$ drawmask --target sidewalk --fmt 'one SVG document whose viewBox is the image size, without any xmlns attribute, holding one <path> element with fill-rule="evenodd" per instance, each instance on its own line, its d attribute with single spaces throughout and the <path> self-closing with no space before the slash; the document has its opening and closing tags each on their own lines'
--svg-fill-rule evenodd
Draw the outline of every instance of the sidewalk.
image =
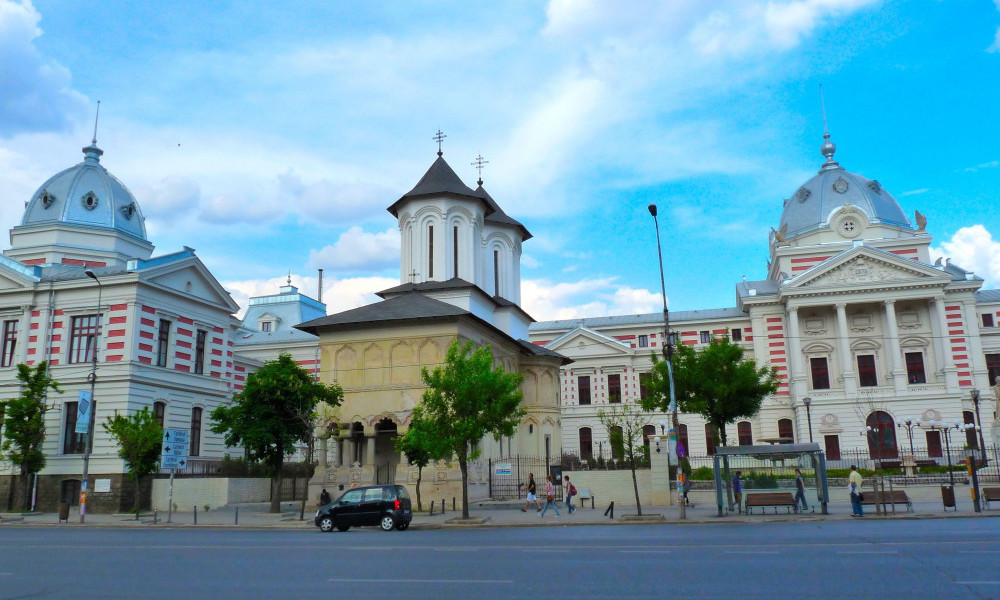
<svg viewBox="0 0 1000 600">
<path fill-rule="evenodd" d="M 818 505 L 801 514 L 787 511 L 783 508 L 767 508 L 766 513 L 742 514 L 733 512 L 719 518 L 714 491 L 691 492 L 694 505 L 687 508 L 685 521 L 678 521 L 678 506 L 643 507 L 642 512 L 649 520 L 631 520 L 628 515 L 636 515 L 635 507 L 615 504 L 614 519 L 604 515 L 608 504 L 596 504 L 592 510 L 589 503 L 570 514 L 561 503 L 559 517 L 550 509 L 541 519 L 533 504 L 526 513 L 519 511 L 524 502 L 476 502 L 470 509 L 470 516 L 477 522 L 465 524 L 453 522 L 462 515 L 460 511 L 415 514 L 411 529 L 428 529 L 458 527 L 517 527 L 671 523 L 707 524 L 806 521 L 852 520 L 849 501 L 834 497 L 827 516 L 820 514 Z M 299 521 L 299 504 L 282 502 L 282 514 L 271 514 L 267 503 L 244 504 L 197 511 L 197 525 L 194 510 L 174 512 L 167 524 L 167 513 L 157 513 L 155 526 L 153 513 L 143 513 L 138 520 L 127 514 L 87 514 L 85 524 L 79 523 L 79 514 L 74 507 L 67 523 L 58 523 L 58 513 L 0 513 L 0 526 L 122 527 L 208 527 L 316 530 L 313 521 L 315 506 L 308 506 L 303 521 Z M 897 505 L 894 516 L 890 509 L 885 518 L 914 518 L 999 517 L 1000 510 L 984 511 L 978 515 L 974 512 L 970 498 L 958 498 L 958 511 L 944 512 L 940 498 L 915 497 L 912 501 L 913 511 L 909 513 L 904 505 Z M 865 506 L 866 520 L 884 518 L 876 514 L 873 506 Z"/>
</svg>

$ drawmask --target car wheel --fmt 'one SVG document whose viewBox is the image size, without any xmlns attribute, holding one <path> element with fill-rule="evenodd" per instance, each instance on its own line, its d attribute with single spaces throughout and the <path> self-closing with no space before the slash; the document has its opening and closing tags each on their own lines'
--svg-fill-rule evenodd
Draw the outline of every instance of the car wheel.
<svg viewBox="0 0 1000 600">
<path fill-rule="evenodd" d="M 410 523 L 408 522 L 401 522 L 396 525 L 397 529 L 401 531 L 405 530 L 409 527 Z"/>
<path fill-rule="evenodd" d="M 319 527 L 322 532 L 331 532 L 334 527 L 334 523 L 332 517 L 327 516 L 322 518 L 319 523 Z"/>
<path fill-rule="evenodd" d="M 394 529 L 396 525 L 396 522 L 393 516 L 387 514 L 382 516 L 380 523 L 380 525 L 383 531 L 390 531 Z"/>
<path fill-rule="evenodd" d="M 341 532 L 346 532 L 349 528 L 349 526 L 343 525 L 339 525 L 338 527 L 337 525 L 337 530 Z"/>
</svg>

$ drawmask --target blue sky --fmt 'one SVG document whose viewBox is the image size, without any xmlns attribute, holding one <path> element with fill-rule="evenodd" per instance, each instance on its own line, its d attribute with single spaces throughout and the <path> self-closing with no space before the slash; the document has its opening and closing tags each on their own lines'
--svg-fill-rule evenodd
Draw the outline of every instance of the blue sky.
<svg viewBox="0 0 1000 600">
<path fill-rule="evenodd" d="M 273 292 L 287 276 L 315 296 L 317 267 L 326 269 L 324 300 L 336 311 L 374 300 L 371 292 L 398 283 L 398 233 L 386 207 L 411 188 L 435 158 L 434 131 L 445 130 L 444 156 L 467 184 L 474 185 L 476 154 L 490 160 L 482 175 L 492 196 L 535 234 L 524 246 L 523 305 L 538 319 L 656 311 L 660 303 L 654 229 L 645 206 L 659 204 L 670 307 L 679 310 L 733 306 L 736 281 L 764 278 L 769 228 L 778 224 L 783 201 L 820 168 L 822 125 L 818 87 L 824 85 L 830 130 L 844 168 L 882 182 L 911 216 L 916 209 L 927 215 L 936 250 L 997 286 L 1000 281 L 1000 111 L 1000 0 L 636 0 L 626 3 L 585 0 L 470 2 L 15 2 L 0 0 L 0 224 L 5 230 L 19 221 L 23 204 L 48 176 L 81 160 L 79 149 L 90 140 L 95 102 L 103 101 L 99 137 L 104 165 L 131 188 L 146 215 L 150 237 L 161 254 L 191 245 L 240 303 L 249 295 Z"/>
</svg>

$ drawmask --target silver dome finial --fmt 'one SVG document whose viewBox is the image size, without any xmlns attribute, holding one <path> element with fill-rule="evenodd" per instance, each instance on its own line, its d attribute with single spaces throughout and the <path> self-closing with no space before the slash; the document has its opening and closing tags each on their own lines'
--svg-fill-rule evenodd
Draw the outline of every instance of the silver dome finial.
<svg viewBox="0 0 1000 600">
<path fill-rule="evenodd" d="M 97 108 L 95 116 L 95 121 L 92 144 L 82 149 L 85 155 L 85 162 L 90 163 L 98 163 L 102 154 L 103 156 L 103 152 L 97 145 L 97 138 L 96 140 L 99 117 L 100 101 L 99 99 L 97 102 Z"/>
<path fill-rule="evenodd" d="M 822 84 L 820 84 L 821 107 L 824 127 L 824 133 L 823 135 L 824 141 L 821 147 L 821 154 L 827 159 L 822 166 L 820 172 L 839 168 L 841 166 L 833 158 L 836 151 L 836 145 L 830 141 L 825 105 L 825 101 Z"/>
</svg>

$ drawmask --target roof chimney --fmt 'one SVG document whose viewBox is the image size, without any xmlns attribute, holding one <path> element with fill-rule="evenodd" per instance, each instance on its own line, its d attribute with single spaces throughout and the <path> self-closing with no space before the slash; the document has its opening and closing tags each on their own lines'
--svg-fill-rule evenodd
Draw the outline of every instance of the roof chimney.
<svg viewBox="0 0 1000 600">
<path fill-rule="evenodd" d="M 318 286 L 317 301 L 322 303 L 323 285 L 323 270 L 321 267 L 318 271 Z"/>
</svg>

